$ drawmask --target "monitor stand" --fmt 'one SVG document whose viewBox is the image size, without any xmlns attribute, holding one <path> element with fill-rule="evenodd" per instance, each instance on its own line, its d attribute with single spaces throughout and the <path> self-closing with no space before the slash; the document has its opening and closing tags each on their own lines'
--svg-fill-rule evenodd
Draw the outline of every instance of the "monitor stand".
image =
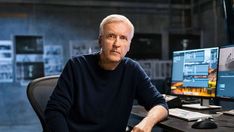
<svg viewBox="0 0 234 132">
<path fill-rule="evenodd" d="M 214 105 L 210 105 L 209 103 L 209 99 L 205 99 L 201 98 L 201 100 L 200 104 L 184 104 L 181 106 L 185 108 L 198 109 L 219 109 L 222 107 L 220 106 Z"/>
</svg>

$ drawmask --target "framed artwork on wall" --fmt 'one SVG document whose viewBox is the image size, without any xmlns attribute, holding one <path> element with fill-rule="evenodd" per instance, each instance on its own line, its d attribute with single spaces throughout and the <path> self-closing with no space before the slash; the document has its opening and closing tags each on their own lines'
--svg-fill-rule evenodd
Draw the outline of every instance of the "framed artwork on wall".
<svg viewBox="0 0 234 132">
<path fill-rule="evenodd" d="M 27 85 L 29 81 L 40 77 L 44 76 L 44 64 L 43 55 L 44 51 L 43 47 L 44 47 L 43 43 L 43 39 L 42 36 L 26 35 L 17 35 L 14 37 L 15 49 L 15 56 L 16 76 L 16 82 L 20 82 L 21 85 Z"/>
<path fill-rule="evenodd" d="M 162 41 L 161 34 L 157 34 L 141 33 L 135 33 L 131 43 L 130 51 L 128 52 L 127 56 L 134 59 L 161 59 L 162 57 Z"/>
<path fill-rule="evenodd" d="M 82 54 L 87 54 L 91 53 L 98 52 L 100 48 L 99 49 L 98 40 L 79 40 L 81 41 L 76 40 L 74 41 L 70 41 L 70 57 Z"/>
<path fill-rule="evenodd" d="M 0 82 L 3 83 L 9 83 L 13 82 L 13 44 L 11 40 L 0 40 Z"/>
<path fill-rule="evenodd" d="M 63 64 L 63 56 L 62 45 L 45 45 L 44 48 L 44 62 L 45 76 L 52 75 L 56 75 L 61 73 L 62 72 Z"/>
</svg>

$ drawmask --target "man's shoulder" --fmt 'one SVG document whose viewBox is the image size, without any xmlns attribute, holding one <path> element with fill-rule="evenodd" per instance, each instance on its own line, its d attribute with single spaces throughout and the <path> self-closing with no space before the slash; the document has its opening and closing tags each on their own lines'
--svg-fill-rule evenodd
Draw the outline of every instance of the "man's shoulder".
<svg viewBox="0 0 234 132">
<path fill-rule="evenodd" d="M 91 54 L 82 54 L 76 55 L 71 57 L 70 60 L 75 61 L 79 60 L 78 61 L 84 60 L 88 60 L 96 58 L 98 53 L 93 53 Z"/>
<path fill-rule="evenodd" d="M 139 65 L 139 63 L 135 60 L 132 59 L 128 57 L 124 57 L 123 61 L 125 62 L 123 63 L 129 66 L 131 66 L 138 67 Z"/>
</svg>

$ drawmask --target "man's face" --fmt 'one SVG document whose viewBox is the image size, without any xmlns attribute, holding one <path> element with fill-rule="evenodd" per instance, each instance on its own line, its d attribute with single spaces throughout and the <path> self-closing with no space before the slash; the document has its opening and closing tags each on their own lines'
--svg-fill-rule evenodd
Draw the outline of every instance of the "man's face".
<svg viewBox="0 0 234 132">
<path fill-rule="evenodd" d="M 99 38 L 99 43 L 102 50 L 101 53 L 101 57 L 102 61 L 109 62 L 118 62 L 126 55 L 130 48 L 131 38 L 131 30 L 129 26 L 125 23 L 121 22 L 112 22 L 114 23 L 109 23 L 103 26 L 103 33 Z"/>
</svg>

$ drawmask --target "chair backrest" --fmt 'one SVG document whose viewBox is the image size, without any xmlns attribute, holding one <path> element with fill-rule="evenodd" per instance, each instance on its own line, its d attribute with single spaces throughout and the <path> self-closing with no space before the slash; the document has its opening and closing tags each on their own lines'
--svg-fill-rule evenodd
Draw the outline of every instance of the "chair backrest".
<svg viewBox="0 0 234 132">
<path fill-rule="evenodd" d="M 27 91 L 27 96 L 29 100 L 29 101 L 37 115 L 40 121 L 44 132 L 48 131 L 48 130 L 47 126 L 45 122 L 44 111 L 45 109 L 50 96 L 52 93 L 57 83 L 57 81 L 59 77 L 58 75 L 53 75 L 55 76 L 51 76 L 43 77 L 33 80 L 28 84 Z"/>
</svg>

